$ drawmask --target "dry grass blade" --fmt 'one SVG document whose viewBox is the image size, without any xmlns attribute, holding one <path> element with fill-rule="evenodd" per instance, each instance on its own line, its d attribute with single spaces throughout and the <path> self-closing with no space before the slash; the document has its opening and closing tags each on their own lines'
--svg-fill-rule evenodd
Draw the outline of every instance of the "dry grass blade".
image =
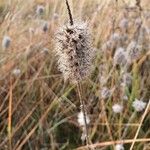
<svg viewBox="0 0 150 150">
<path fill-rule="evenodd" d="M 128 140 L 124 139 L 126 140 L 111 141 L 98 143 L 90 145 L 88 147 L 97 148 L 107 146 L 113 145 L 114 143 L 117 144 L 126 144 L 134 142 L 133 141 L 133 139 L 126 139 Z M 135 142 L 150 142 L 150 138 L 144 138 L 142 139 L 136 139 Z M 87 147 L 88 146 L 83 146 L 76 149 L 79 150 L 83 150 L 87 148 Z"/>
<path fill-rule="evenodd" d="M 141 127 L 144 120 L 146 116 L 150 110 L 150 99 L 149 101 L 143 115 L 142 114 L 142 118 L 139 125 L 133 140 L 132 144 L 130 148 L 130 150 L 132 150 L 137 138 Z"/>
<path fill-rule="evenodd" d="M 149 109 L 150 91 L 150 5 L 149 0 L 54 0 L 0 0 L 0 87 L 0 150 L 43 149 L 48 149 L 52 150 L 61 149 L 101 149 L 105 150 L 109 149 L 146 150 L 150 148 L 150 129 L 149 127 L 150 117 Z"/>
<path fill-rule="evenodd" d="M 9 94 L 10 92 L 9 97 L 9 101 L 8 114 L 8 133 L 9 145 L 9 149 L 11 150 L 12 148 L 12 136 L 11 138 L 12 130 L 12 99 L 13 101 L 12 95 L 12 91 L 13 93 L 12 88 L 12 81 L 10 78 L 10 90 Z"/>
</svg>

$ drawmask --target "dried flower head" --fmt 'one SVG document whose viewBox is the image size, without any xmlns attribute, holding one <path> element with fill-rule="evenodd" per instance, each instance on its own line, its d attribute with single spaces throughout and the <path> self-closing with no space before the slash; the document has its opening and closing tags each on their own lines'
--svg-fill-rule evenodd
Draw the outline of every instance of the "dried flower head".
<svg viewBox="0 0 150 150">
<path fill-rule="evenodd" d="M 130 87 L 132 83 L 132 78 L 131 73 L 124 73 L 122 78 L 123 82 L 122 80 L 122 85 L 127 86 L 125 87 Z"/>
<path fill-rule="evenodd" d="M 130 42 L 127 48 L 128 57 L 130 62 L 137 61 L 135 60 L 139 59 L 140 55 L 141 57 L 142 51 L 142 46 L 138 45 L 138 43 L 137 42 L 133 40 L 133 41 Z"/>
<path fill-rule="evenodd" d="M 108 99 L 109 98 L 111 94 L 111 89 L 110 91 L 107 87 L 103 87 L 101 91 L 101 95 L 102 99 Z"/>
<path fill-rule="evenodd" d="M 113 61 L 114 59 L 114 65 L 116 65 L 125 66 L 127 62 L 127 54 L 124 48 L 120 47 L 118 48 L 117 48 L 115 53 L 114 56 Z"/>
<path fill-rule="evenodd" d="M 77 119 L 77 120 L 80 126 L 85 126 L 85 124 L 84 115 L 82 111 L 78 114 Z M 87 114 L 86 115 L 86 123 L 89 124 L 90 122 L 90 120 Z"/>
<path fill-rule="evenodd" d="M 111 41 L 118 42 L 120 39 L 121 38 L 119 33 L 115 33 L 111 35 L 110 40 Z"/>
<path fill-rule="evenodd" d="M 49 27 L 48 22 L 45 21 L 42 26 L 42 30 L 45 32 L 47 32 Z"/>
<path fill-rule="evenodd" d="M 103 44 L 102 48 L 102 52 L 104 52 L 104 54 L 105 54 L 109 52 L 114 48 L 115 45 L 116 47 L 115 43 L 112 42 L 114 41 L 109 40 Z"/>
<path fill-rule="evenodd" d="M 122 144 L 118 144 L 115 146 L 115 150 L 124 150 L 124 148 Z"/>
<path fill-rule="evenodd" d="M 114 104 L 112 107 L 114 113 L 121 113 L 123 110 L 123 106 L 119 104 Z"/>
<path fill-rule="evenodd" d="M 93 57 L 94 51 L 94 50 L 92 47 L 91 39 L 91 35 L 89 33 L 87 26 L 87 24 L 82 22 L 81 23 L 77 23 L 77 22 L 72 25 L 68 25 L 64 26 L 57 32 L 56 37 L 56 54 L 58 57 L 58 63 L 60 71 L 63 73 L 65 81 L 66 79 L 70 79 L 72 81 L 78 81 L 82 79 L 86 76 L 87 76 L 91 67 L 91 62 Z"/>
<path fill-rule="evenodd" d="M 38 5 L 36 9 L 36 14 L 38 15 L 42 15 L 44 13 L 44 9 L 45 9 L 43 5 Z"/>
<path fill-rule="evenodd" d="M 128 27 L 128 19 L 124 18 L 120 21 L 119 26 L 122 30 L 126 30 Z"/>
<path fill-rule="evenodd" d="M 132 104 L 133 108 L 138 112 L 143 111 L 145 109 L 146 105 L 146 103 L 140 100 L 136 99 L 135 100 Z"/>
<path fill-rule="evenodd" d="M 60 28 L 56 34 L 56 46 L 55 51 L 58 58 L 58 65 L 60 70 L 63 74 L 65 80 L 69 79 L 71 81 L 75 83 L 82 80 L 85 77 L 89 74 L 91 68 L 91 64 L 94 54 L 95 49 L 93 48 L 92 47 L 92 42 L 91 35 L 88 29 L 87 23 L 81 22 L 74 22 L 69 5 L 67 0 L 66 0 L 66 4 L 69 16 L 69 24 L 64 25 L 62 28 Z"/>
<path fill-rule="evenodd" d="M 11 38 L 8 36 L 4 36 L 2 42 L 2 47 L 3 49 L 7 49 L 9 47 L 11 42 Z"/>
<path fill-rule="evenodd" d="M 135 24 L 137 27 L 141 26 L 142 22 L 141 18 L 140 17 L 135 19 Z"/>
<path fill-rule="evenodd" d="M 123 98 L 121 98 L 125 101 L 129 100 L 128 99 L 128 96 L 127 95 L 123 95 Z"/>
</svg>

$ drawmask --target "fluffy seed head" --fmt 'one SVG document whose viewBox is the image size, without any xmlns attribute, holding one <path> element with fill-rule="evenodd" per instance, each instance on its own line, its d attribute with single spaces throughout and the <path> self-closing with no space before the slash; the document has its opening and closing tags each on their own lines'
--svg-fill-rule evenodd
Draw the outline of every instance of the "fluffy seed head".
<svg viewBox="0 0 150 150">
<path fill-rule="evenodd" d="M 115 53 L 114 56 L 113 60 L 114 58 L 114 64 L 117 65 L 124 66 L 127 62 L 127 54 L 124 48 L 120 47 L 121 48 L 117 48 Z"/>
<path fill-rule="evenodd" d="M 142 21 L 140 17 L 138 18 L 136 18 L 135 23 L 135 25 L 139 27 L 142 23 Z"/>
<path fill-rule="evenodd" d="M 114 113 L 121 113 L 123 110 L 123 106 L 119 104 L 114 104 L 112 107 Z"/>
<path fill-rule="evenodd" d="M 130 42 L 127 48 L 128 57 L 130 62 L 137 61 L 135 60 L 139 59 L 140 55 L 141 57 L 142 51 L 142 46 L 138 45 L 138 43 L 137 42 L 133 40 L 133 41 Z"/>
<path fill-rule="evenodd" d="M 77 120 L 80 126 L 85 126 L 85 124 L 84 115 L 82 111 L 78 114 L 77 119 Z M 87 114 L 86 115 L 86 123 L 89 124 L 90 122 L 90 120 Z"/>
<path fill-rule="evenodd" d="M 101 91 L 101 95 L 102 99 L 108 99 L 110 97 L 111 93 L 111 92 L 107 87 L 103 87 Z"/>
<path fill-rule="evenodd" d="M 140 100 L 136 99 L 135 100 L 132 104 L 133 108 L 138 112 L 139 112 L 143 111 L 146 106 L 146 103 Z"/>
<path fill-rule="evenodd" d="M 115 150 L 124 150 L 124 148 L 122 144 L 118 144 L 115 146 Z"/>
<path fill-rule="evenodd" d="M 38 5 L 36 9 L 36 14 L 38 15 L 42 15 L 44 12 L 44 8 L 45 10 L 44 6 L 40 5 Z"/>
<path fill-rule="evenodd" d="M 125 101 L 129 100 L 128 99 L 128 96 L 127 95 L 123 95 L 123 98 L 121 98 Z"/>
<path fill-rule="evenodd" d="M 121 38 L 119 33 L 114 33 L 110 38 L 110 40 L 116 42 L 120 40 L 120 38 Z"/>
<path fill-rule="evenodd" d="M 2 47 L 3 49 L 7 49 L 9 47 L 11 42 L 11 38 L 8 36 L 4 36 L 2 42 Z"/>
<path fill-rule="evenodd" d="M 81 23 L 74 22 L 74 24 L 72 25 L 68 25 L 68 24 L 59 29 L 57 33 L 56 34 L 56 46 L 55 51 L 58 58 L 58 65 L 60 70 L 63 74 L 65 80 L 68 79 L 72 81 L 73 82 L 79 81 L 89 74 L 89 73 L 91 66 L 91 62 L 93 58 L 94 54 L 94 49 L 92 48 L 91 37 L 86 23 L 80 22 Z"/>
<path fill-rule="evenodd" d="M 124 18 L 120 21 L 119 26 L 121 29 L 125 29 L 125 31 L 128 27 L 128 19 Z"/>
<path fill-rule="evenodd" d="M 124 75 L 123 73 L 122 81 L 122 85 L 129 87 L 131 86 L 132 82 L 132 77 L 130 73 L 125 73 Z"/>
<path fill-rule="evenodd" d="M 20 75 L 21 71 L 20 69 L 16 68 L 12 71 L 12 73 L 13 75 L 18 76 Z"/>
</svg>

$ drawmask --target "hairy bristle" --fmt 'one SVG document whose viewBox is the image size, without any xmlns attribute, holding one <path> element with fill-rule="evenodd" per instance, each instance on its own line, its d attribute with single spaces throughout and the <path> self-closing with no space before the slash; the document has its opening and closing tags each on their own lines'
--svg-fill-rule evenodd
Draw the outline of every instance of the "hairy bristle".
<svg viewBox="0 0 150 150">
<path fill-rule="evenodd" d="M 91 62 L 93 57 L 94 49 L 92 48 L 91 37 L 91 36 L 86 25 L 88 24 L 80 22 L 82 23 L 75 23 L 73 26 L 67 25 L 63 27 L 57 32 L 56 37 L 56 53 L 58 57 L 58 63 L 60 71 L 63 73 L 65 79 L 69 79 L 73 81 L 78 81 L 82 79 L 86 76 L 87 76 L 91 66 Z"/>
</svg>

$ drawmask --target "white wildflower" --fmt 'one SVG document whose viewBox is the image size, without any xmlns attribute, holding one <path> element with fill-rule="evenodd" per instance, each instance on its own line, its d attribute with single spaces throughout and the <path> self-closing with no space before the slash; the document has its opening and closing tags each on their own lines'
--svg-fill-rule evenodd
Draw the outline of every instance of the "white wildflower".
<svg viewBox="0 0 150 150">
<path fill-rule="evenodd" d="M 85 126 L 85 124 L 84 115 L 82 111 L 79 113 L 78 112 L 77 120 L 80 126 Z M 89 124 L 90 123 L 90 119 L 86 113 L 86 123 Z"/>
<path fill-rule="evenodd" d="M 115 146 L 115 150 L 124 150 L 124 148 L 122 144 L 118 144 Z"/>
<path fill-rule="evenodd" d="M 145 109 L 146 105 L 146 103 L 141 100 L 135 99 L 135 100 L 132 104 L 133 108 L 138 112 L 143 111 Z"/>
<path fill-rule="evenodd" d="M 123 106 L 119 104 L 114 104 L 112 107 L 112 108 L 115 114 L 116 113 L 121 113 L 123 110 Z"/>
<path fill-rule="evenodd" d="M 3 49 L 7 49 L 9 47 L 11 42 L 11 38 L 8 36 L 4 36 L 2 42 L 2 47 Z"/>
</svg>

